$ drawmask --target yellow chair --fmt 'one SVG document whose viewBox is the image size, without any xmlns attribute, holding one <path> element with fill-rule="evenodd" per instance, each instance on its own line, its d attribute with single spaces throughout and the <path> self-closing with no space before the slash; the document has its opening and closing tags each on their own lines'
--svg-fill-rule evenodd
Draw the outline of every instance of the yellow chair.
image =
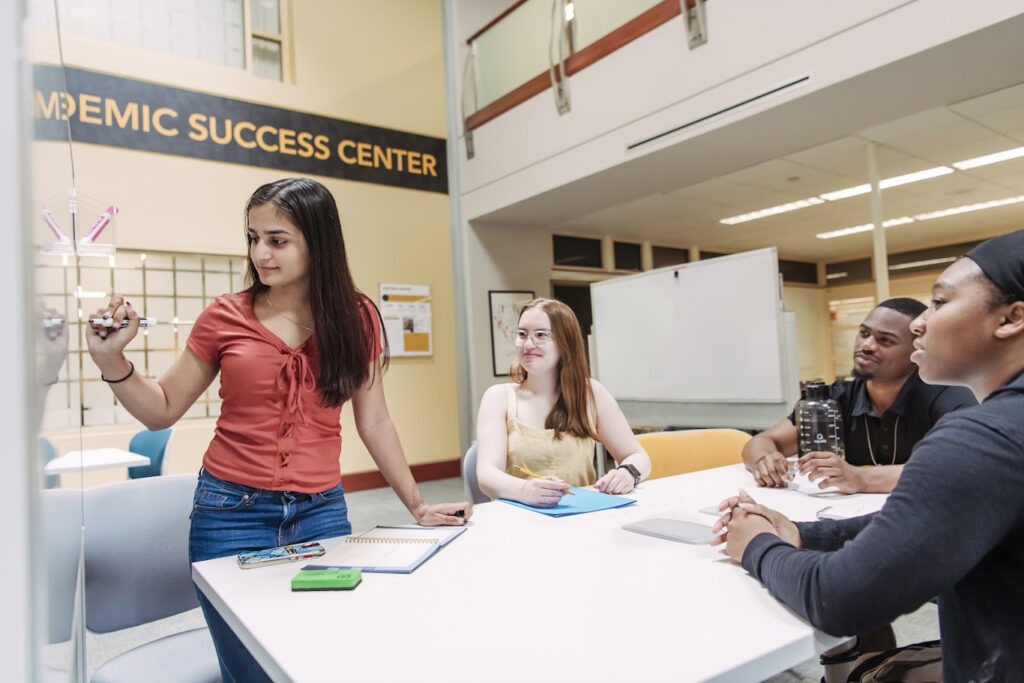
<svg viewBox="0 0 1024 683">
<path fill-rule="evenodd" d="M 747 433 L 733 429 L 698 429 L 693 430 L 658 432 L 637 435 L 637 439 L 648 454 L 652 464 L 651 479 L 681 474 L 728 465 L 741 463 L 741 453 L 744 446 L 752 437 Z"/>
</svg>

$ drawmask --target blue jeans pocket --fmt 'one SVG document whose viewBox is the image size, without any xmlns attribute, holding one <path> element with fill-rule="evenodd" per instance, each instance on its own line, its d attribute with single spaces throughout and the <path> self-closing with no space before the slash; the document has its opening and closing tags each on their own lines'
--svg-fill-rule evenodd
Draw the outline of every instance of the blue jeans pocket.
<svg viewBox="0 0 1024 683">
<path fill-rule="evenodd" d="M 319 494 L 325 501 L 332 501 L 344 498 L 344 490 L 340 484 L 332 488 L 324 491 Z"/>
<path fill-rule="evenodd" d="M 253 503 L 258 492 L 253 488 L 219 479 L 203 471 L 200 477 L 194 498 L 193 510 L 216 511 L 231 511 Z"/>
</svg>

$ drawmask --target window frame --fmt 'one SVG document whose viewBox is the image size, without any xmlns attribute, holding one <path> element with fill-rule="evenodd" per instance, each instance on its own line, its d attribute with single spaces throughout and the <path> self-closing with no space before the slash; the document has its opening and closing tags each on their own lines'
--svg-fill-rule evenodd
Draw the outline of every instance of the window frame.
<svg viewBox="0 0 1024 683">
<path fill-rule="evenodd" d="M 290 0 L 278 0 L 279 6 L 279 27 L 280 33 L 275 34 L 257 30 L 253 23 L 252 0 L 244 0 L 243 13 L 243 28 L 245 35 L 245 54 L 246 70 L 252 77 L 263 78 L 256 75 L 254 69 L 253 46 L 254 38 L 276 43 L 280 46 L 281 66 L 281 78 L 278 82 L 290 84 L 294 83 L 294 62 L 291 37 L 291 23 Z"/>
<path fill-rule="evenodd" d="M 98 386 L 101 382 L 98 370 L 85 368 L 91 362 L 85 340 L 87 317 L 103 300 L 77 300 L 77 311 L 71 308 L 71 300 L 75 298 L 68 288 L 69 282 L 82 282 L 82 270 L 109 270 L 109 289 L 114 292 L 117 270 L 140 272 L 141 291 L 117 292 L 130 298 L 141 315 L 146 315 L 149 298 L 172 299 L 174 317 L 170 320 L 158 319 L 158 326 L 172 327 L 171 346 L 151 342 L 148 334 L 143 330 L 125 351 L 135 364 L 137 372 L 152 379 L 159 379 L 151 364 L 150 355 L 156 353 L 172 353 L 172 364 L 186 348 L 186 340 L 195 320 L 179 318 L 181 300 L 200 301 L 200 310 L 205 309 L 216 297 L 228 292 L 208 291 L 207 275 L 228 276 L 229 293 L 244 290 L 248 257 L 241 255 L 123 249 L 114 257 L 114 264 L 91 257 L 67 258 L 57 262 L 40 262 L 34 268 L 60 269 L 65 291 L 51 290 L 42 283 L 40 296 L 51 299 L 64 298 L 64 305 L 58 310 L 68 323 L 68 335 L 76 341 L 69 346 L 66 361 L 50 394 L 49 401 L 59 401 L 61 406 L 46 405 L 46 414 L 56 409 L 67 415 L 66 424 L 46 425 L 47 429 L 90 427 L 109 427 L 136 423 L 134 419 L 119 419 L 123 409 L 112 392 L 108 392 L 111 401 L 97 404 L 87 399 L 87 386 Z M 220 414 L 219 377 L 196 401 L 182 419 L 215 419 Z M 199 294 L 178 292 L 179 273 L 196 273 L 201 277 Z M 147 273 L 170 273 L 172 285 L 170 291 L 150 292 Z M 92 420 L 85 414 L 94 408 L 111 411 L 111 419 Z M 170 260 L 170 265 L 149 265 L 153 258 Z M 130 267 L 117 265 L 121 259 L 136 259 Z M 77 420 L 72 414 L 77 407 Z"/>
</svg>

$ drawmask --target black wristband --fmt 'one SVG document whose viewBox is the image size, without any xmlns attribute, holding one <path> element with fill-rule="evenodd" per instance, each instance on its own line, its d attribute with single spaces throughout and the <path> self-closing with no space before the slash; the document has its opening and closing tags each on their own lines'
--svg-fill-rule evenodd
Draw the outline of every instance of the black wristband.
<svg viewBox="0 0 1024 683">
<path fill-rule="evenodd" d="M 119 379 L 114 380 L 106 379 L 101 373 L 101 380 L 107 383 L 112 384 L 120 383 L 125 381 L 131 377 L 134 374 L 135 368 L 134 364 L 130 361 L 129 362 L 131 368 L 129 372 L 123 377 Z"/>
<path fill-rule="evenodd" d="M 640 482 L 642 476 L 639 470 L 634 466 L 630 464 L 621 464 L 614 469 L 625 469 L 634 479 L 634 486 L 637 486 Z"/>
</svg>

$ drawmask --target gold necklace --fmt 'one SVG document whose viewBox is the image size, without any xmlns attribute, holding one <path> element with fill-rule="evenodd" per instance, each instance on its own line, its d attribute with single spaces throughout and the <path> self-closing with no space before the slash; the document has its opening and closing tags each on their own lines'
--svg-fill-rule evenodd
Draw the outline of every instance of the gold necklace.
<svg viewBox="0 0 1024 683">
<path fill-rule="evenodd" d="M 303 329 L 313 332 L 315 331 L 313 327 L 306 326 L 290 318 L 274 305 L 270 297 L 268 288 L 265 292 L 265 298 L 267 299 L 268 303 L 277 313 L 279 315 L 287 321 Z"/>
<path fill-rule="evenodd" d="M 871 440 L 869 425 L 866 413 L 864 416 L 864 423 L 866 435 L 866 439 L 871 460 L 874 465 L 879 465 L 874 455 Z M 898 425 L 900 416 L 897 416 L 894 426 L 894 434 L 891 466 L 895 464 L 897 444 L 898 440 Z"/>
</svg>

